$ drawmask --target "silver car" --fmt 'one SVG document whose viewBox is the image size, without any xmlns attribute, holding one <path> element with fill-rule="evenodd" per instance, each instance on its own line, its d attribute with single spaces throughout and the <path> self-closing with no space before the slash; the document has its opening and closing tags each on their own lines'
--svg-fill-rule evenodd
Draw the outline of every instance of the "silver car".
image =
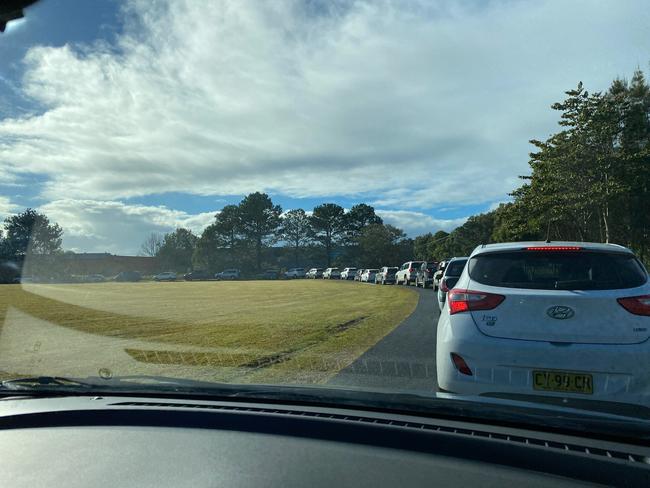
<svg viewBox="0 0 650 488">
<path fill-rule="evenodd" d="M 440 280 L 438 289 L 437 290 L 437 299 L 439 308 L 441 311 L 445 303 L 448 291 L 455 286 L 468 260 L 468 257 L 457 257 L 448 261 L 443 274 Z"/>
<path fill-rule="evenodd" d="M 167 272 L 163 272 L 158 274 L 153 277 L 154 281 L 175 281 L 178 275 L 174 272 L 168 271 Z"/>
<path fill-rule="evenodd" d="M 363 273 L 361 276 L 361 280 L 359 281 L 363 282 L 374 283 L 376 273 L 380 270 L 376 269 L 364 269 Z"/>
<path fill-rule="evenodd" d="M 374 281 L 376 284 L 380 284 L 384 285 L 389 284 L 395 284 L 395 276 L 398 270 L 398 267 L 383 267 L 376 273 Z"/>
<path fill-rule="evenodd" d="M 353 280 L 357 271 L 357 268 L 353 267 L 346 267 L 341 273 L 340 278 L 343 280 Z"/>
</svg>

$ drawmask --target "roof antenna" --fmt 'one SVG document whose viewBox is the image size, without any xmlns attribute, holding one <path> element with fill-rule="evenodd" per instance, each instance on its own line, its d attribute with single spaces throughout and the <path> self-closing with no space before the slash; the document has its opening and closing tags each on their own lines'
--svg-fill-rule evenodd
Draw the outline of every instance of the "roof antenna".
<svg viewBox="0 0 650 488">
<path fill-rule="evenodd" d="M 551 219 L 548 220 L 546 239 L 546 243 L 550 243 L 551 242 L 550 239 L 551 221 Z"/>
</svg>

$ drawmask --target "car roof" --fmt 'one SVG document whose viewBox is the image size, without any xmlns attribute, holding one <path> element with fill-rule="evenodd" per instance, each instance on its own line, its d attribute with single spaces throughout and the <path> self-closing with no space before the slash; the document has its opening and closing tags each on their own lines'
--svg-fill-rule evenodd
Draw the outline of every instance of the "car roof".
<svg viewBox="0 0 650 488">
<path fill-rule="evenodd" d="M 468 257 L 455 257 L 448 260 L 448 264 L 455 261 L 463 260 L 467 260 L 470 258 Z"/>
<path fill-rule="evenodd" d="M 520 242 L 514 242 L 502 243 L 486 244 L 476 247 L 470 256 L 490 252 L 513 250 L 518 250 L 527 247 L 552 247 L 563 246 L 580 247 L 587 250 L 602 251 L 624 252 L 632 254 L 632 251 L 625 247 L 617 244 L 568 241 L 524 241 Z"/>
</svg>

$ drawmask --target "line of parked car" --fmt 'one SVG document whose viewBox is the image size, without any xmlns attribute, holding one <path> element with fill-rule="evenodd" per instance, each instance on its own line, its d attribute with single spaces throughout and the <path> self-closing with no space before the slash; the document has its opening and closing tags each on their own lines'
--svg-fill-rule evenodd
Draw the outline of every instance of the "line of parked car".
<svg viewBox="0 0 650 488">
<path fill-rule="evenodd" d="M 477 247 L 469 257 L 452 257 L 439 262 L 409 261 L 400 266 L 362 269 L 312 268 L 305 275 L 310 278 L 341 279 L 382 284 L 395 284 L 434 288 L 440 313 L 437 327 L 436 354 L 437 381 L 441 390 L 455 393 L 477 395 L 541 395 L 561 401 L 589 399 L 628 403 L 650 406 L 650 278 L 641 261 L 627 248 L 613 244 L 557 242 L 491 244 Z"/>
<path fill-rule="evenodd" d="M 285 273 L 286 278 L 331 279 L 350 280 L 385 285 L 389 284 L 408 285 L 424 288 L 432 287 L 438 294 L 439 307 L 443 306 L 446 294 L 458 278 L 467 259 L 466 257 L 447 258 L 442 261 L 407 261 L 400 267 L 384 266 L 380 268 L 366 268 L 346 267 L 341 271 L 339 267 L 319 268 L 312 268 L 305 272 L 304 268 L 293 268 Z"/>
</svg>

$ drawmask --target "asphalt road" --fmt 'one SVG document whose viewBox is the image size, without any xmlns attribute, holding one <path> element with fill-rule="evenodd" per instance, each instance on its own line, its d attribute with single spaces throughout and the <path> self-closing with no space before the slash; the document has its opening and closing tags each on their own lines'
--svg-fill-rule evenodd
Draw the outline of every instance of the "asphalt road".
<svg viewBox="0 0 650 488">
<path fill-rule="evenodd" d="M 436 329 L 439 313 L 434 291 L 430 289 L 416 289 L 420 296 L 418 304 L 413 313 L 390 333 L 331 380 L 330 384 L 339 386 L 362 387 L 374 389 L 400 390 L 437 391 L 435 364 L 436 342 Z"/>
</svg>

